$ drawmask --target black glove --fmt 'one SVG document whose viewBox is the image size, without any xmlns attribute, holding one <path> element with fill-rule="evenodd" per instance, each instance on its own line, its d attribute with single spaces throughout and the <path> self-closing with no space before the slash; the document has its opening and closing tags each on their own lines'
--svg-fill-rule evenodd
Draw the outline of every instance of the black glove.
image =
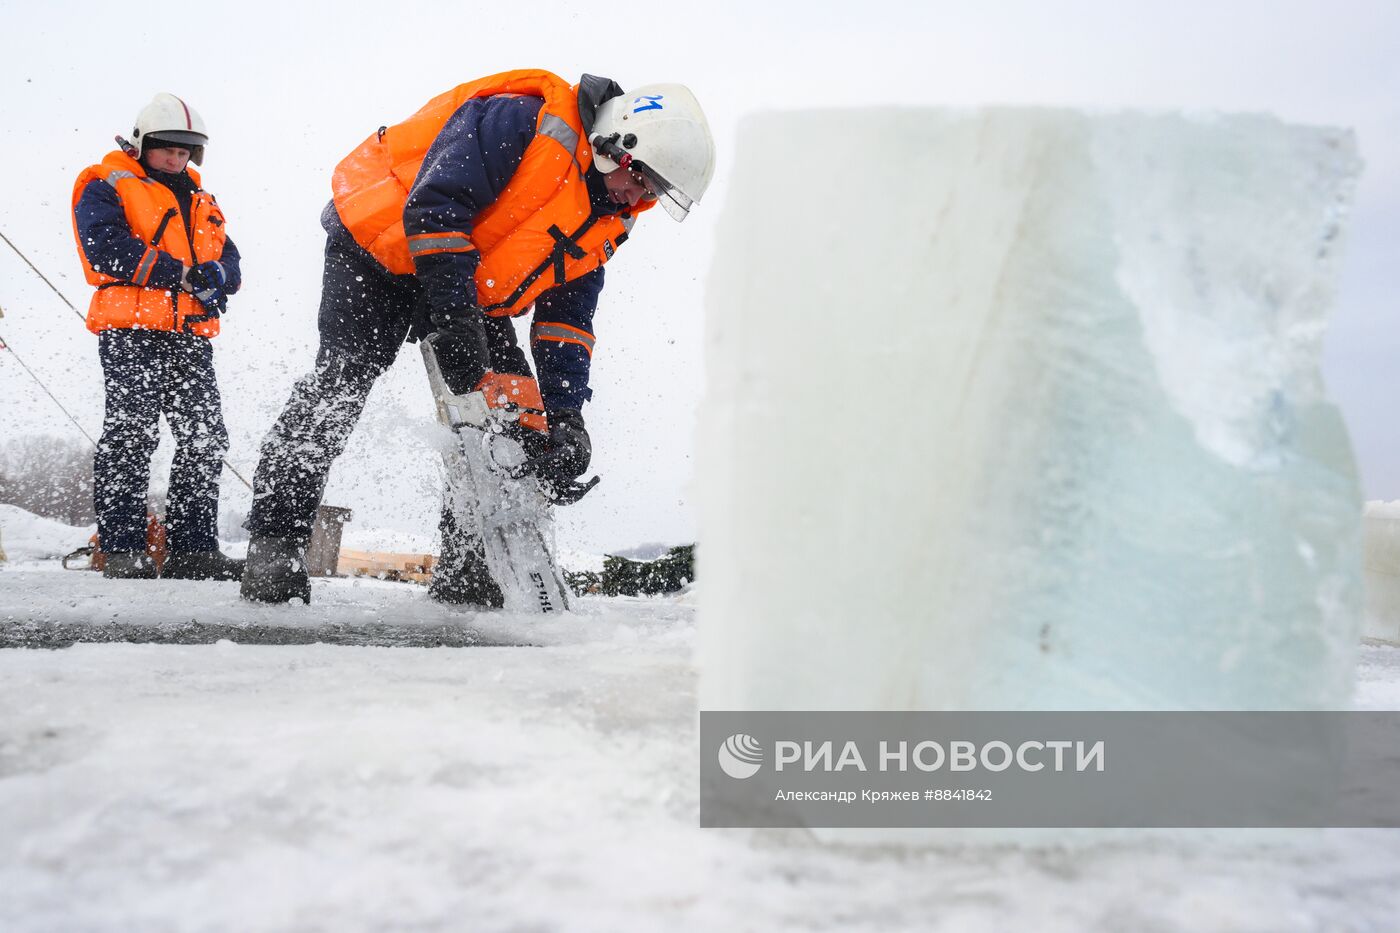
<svg viewBox="0 0 1400 933">
<path fill-rule="evenodd" d="M 452 393 L 459 395 L 473 391 L 490 368 L 491 361 L 483 315 L 478 308 L 471 306 L 431 312 L 430 321 L 434 329 L 427 337 L 434 349 L 443 377 Z"/>
<path fill-rule="evenodd" d="M 210 289 L 217 289 L 222 291 L 227 281 L 226 273 L 221 263 L 214 261 L 206 261 L 190 268 L 186 277 L 192 291 L 197 293 Z"/>
<path fill-rule="evenodd" d="M 484 316 L 480 308 L 474 305 L 461 305 L 447 308 L 435 308 L 430 310 L 429 317 L 433 332 L 464 338 L 474 339 L 483 334 L 484 325 L 483 320 Z"/>
<path fill-rule="evenodd" d="M 573 409 L 559 409 L 548 412 L 549 431 L 544 453 L 534 461 L 534 472 L 543 480 L 557 484 L 566 484 L 582 474 L 588 467 L 591 457 L 591 443 L 580 412 Z"/>
<path fill-rule="evenodd" d="M 528 458 L 513 475 L 519 477 L 531 473 L 538 477 L 542 494 L 555 505 L 570 505 L 580 500 L 600 482 L 596 475 L 586 482 L 579 482 L 576 478 L 586 470 L 591 458 L 591 443 L 580 412 L 573 409 L 557 409 L 548 413 L 549 431 L 544 437 L 529 429 L 522 430 L 524 435 L 534 435 L 521 439 Z"/>
<path fill-rule="evenodd" d="M 227 309 L 227 294 L 220 289 L 209 289 L 195 292 L 194 296 L 205 309 L 208 315 L 214 317 L 218 317 Z"/>
<path fill-rule="evenodd" d="M 222 265 L 216 261 L 206 261 L 188 269 L 184 277 L 184 284 L 205 309 L 209 316 L 218 317 L 227 309 L 227 294 L 224 290 L 227 276 Z"/>
</svg>

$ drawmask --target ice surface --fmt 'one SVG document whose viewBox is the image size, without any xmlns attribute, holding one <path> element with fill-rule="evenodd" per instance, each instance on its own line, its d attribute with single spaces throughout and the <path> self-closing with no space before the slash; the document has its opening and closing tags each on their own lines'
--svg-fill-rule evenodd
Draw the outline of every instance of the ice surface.
<svg viewBox="0 0 1400 933">
<path fill-rule="evenodd" d="M 922 850 L 821 847 L 799 832 L 699 830 L 693 612 L 671 599 L 585 599 L 570 622 L 533 648 L 442 649 L 219 645 L 80 645 L 64 651 L 0 650 L 0 928 L 9 933 L 68 931 L 652 930 L 1075 931 L 1182 933 L 1391 930 L 1400 907 L 1400 834 L 1355 830 L 1179 836 L 1142 832 L 1097 837 L 1079 846 L 1022 847 L 948 843 Z M 305 617 L 323 624 L 360 607 L 409 618 L 432 611 L 417 586 L 321 579 L 311 608 L 241 606 L 232 584 L 106 582 L 93 573 L 13 572 L 0 585 L 0 619 L 62 613 L 82 619 L 82 606 L 102 598 L 113 614 L 136 616 L 183 590 L 186 606 L 233 623 Z M 1381 709 L 1400 705 L 1400 647 L 1363 647 L 1358 706 Z M 502 618 L 500 627 L 533 629 L 532 620 Z"/>
<path fill-rule="evenodd" d="M 1360 495 L 1345 428 L 1323 391 L 1318 366 L 1342 226 L 1360 164 L 1349 132 L 1287 125 L 1267 116 L 1089 115 L 1069 111 L 998 109 L 967 113 L 915 110 L 763 114 L 743 123 L 708 292 L 708 394 L 701 422 L 701 708 L 1334 708 L 1349 700 L 1361 605 Z"/>
</svg>

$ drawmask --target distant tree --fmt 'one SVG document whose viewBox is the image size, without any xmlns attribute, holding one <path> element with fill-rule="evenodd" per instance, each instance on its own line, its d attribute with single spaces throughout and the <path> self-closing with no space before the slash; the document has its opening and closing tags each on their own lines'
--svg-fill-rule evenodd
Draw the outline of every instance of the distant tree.
<svg viewBox="0 0 1400 933">
<path fill-rule="evenodd" d="M 75 526 L 85 526 L 95 522 L 92 468 L 93 449 L 87 443 L 49 435 L 30 435 L 8 442 L 0 451 L 0 502 L 15 505 L 35 514 Z"/>
<path fill-rule="evenodd" d="M 601 588 L 604 595 L 652 595 L 678 591 L 695 579 L 694 566 L 694 545 L 684 545 L 670 548 L 667 554 L 653 561 L 636 561 L 613 555 L 606 556 L 601 577 Z"/>
<path fill-rule="evenodd" d="M 581 596 L 599 594 L 602 590 L 602 582 L 599 574 L 592 571 L 571 571 L 565 570 L 564 575 L 568 585 L 575 594 Z"/>
</svg>

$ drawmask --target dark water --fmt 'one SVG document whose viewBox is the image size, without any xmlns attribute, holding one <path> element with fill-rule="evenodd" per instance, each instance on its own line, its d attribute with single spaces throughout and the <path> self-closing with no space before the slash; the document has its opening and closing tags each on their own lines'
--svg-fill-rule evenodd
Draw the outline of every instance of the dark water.
<svg viewBox="0 0 1400 933">
<path fill-rule="evenodd" d="M 59 649 L 82 643 L 210 644 L 223 640 L 252 645 L 301 645 L 318 643 L 353 646 L 398 647 L 478 647 L 529 646 L 487 638 L 469 628 L 457 625 L 407 626 L 380 623 L 303 626 L 201 623 L 196 621 L 155 624 L 96 624 L 9 619 L 0 620 L 0 648 Z"/>
</svg>

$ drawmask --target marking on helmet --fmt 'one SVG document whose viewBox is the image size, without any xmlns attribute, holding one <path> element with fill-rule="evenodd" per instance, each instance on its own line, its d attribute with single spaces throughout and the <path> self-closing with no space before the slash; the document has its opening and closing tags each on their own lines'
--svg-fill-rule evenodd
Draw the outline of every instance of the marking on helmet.
<svg viewBox="0 0 1400 933">
<path fill-rule="evenodd" d="M 665 107 L 659 102 L 664 99 L 664 95 L 643 95 L 634 99 L 634 104 L 644 100 L 651 102 L 641 106 L 635 107 L 632 112 L 634 114 L 650 110 L 661 110 Z"/>
</svg>

